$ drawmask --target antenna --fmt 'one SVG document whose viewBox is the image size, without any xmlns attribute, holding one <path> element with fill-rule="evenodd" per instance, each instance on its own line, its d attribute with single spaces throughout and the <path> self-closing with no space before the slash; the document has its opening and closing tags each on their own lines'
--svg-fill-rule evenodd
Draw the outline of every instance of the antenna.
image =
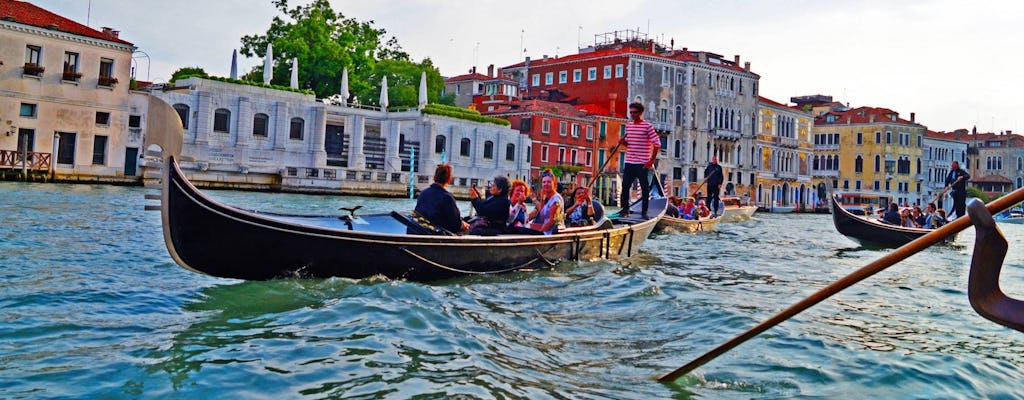
<svg viewBox="0 0 1024 400">
<path fill-rule="evenodd" d="M 521 42 L 519 51 L 520 51 L 522 57 L 526 52 L 525 45 L 525 29 L 521 29 Z"/>
<path fill-rule="evenodd" d="M 90 24 L 91 12 L 91 0 L 88 1 L 87 12 L 87 21 L 86 26 L 89 26 Z"/>
<path fill-rule="evenodd" d="M 480 42 L 476 42 L 474 47 L 473 54 L 473 65 L 474 67 L 478 66 L 479 62 L 478 64 L 479 50 Z"/>
<path fill-rule="evenodd" d="M 582 33 L 583 28 L 582 26 L 578 26 L 578 47 L 577 45 L 578 50 L 582 49 L 581 35 Z"/>
</svg>

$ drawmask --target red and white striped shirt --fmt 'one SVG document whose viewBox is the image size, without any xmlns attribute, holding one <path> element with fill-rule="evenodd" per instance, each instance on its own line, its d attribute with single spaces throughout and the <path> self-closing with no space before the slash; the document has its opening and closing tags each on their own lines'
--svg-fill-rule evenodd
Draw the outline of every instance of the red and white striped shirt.
<svg viewBox="0 0 1024 400">
<path fill-rule="evenodd" d="M 651 160 L 651 155 L 653 147 L 660 147 L 660 139 L 652 125 L 646 121 L 641 120 L 638 124 L 631 121 L 627 123 L 625 132 L 626 136 L 625 138 L 627 147 L 625 159 L 625 163 L 632 164 L 645 164 Z"/>
</svg>

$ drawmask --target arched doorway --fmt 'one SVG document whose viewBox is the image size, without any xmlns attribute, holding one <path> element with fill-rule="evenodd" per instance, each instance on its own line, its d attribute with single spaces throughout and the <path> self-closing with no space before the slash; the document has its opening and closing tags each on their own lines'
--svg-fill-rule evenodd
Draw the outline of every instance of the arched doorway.
<svg viewBox="0 0 1024 400">
<path fill-rule="evenodd" d="M 789 206 L 792 202 L 792 197 L 790 193 L 790 188 L 788 183 L 784 183 L 781 188 L 780 195 L 780 204 L 784 206 Z"/>
</svg>

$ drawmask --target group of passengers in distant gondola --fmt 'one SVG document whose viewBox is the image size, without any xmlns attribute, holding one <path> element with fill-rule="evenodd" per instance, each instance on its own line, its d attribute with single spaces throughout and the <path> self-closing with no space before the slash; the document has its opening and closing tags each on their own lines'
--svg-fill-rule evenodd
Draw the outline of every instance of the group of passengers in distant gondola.
<svg viewBox="0 0 1024 400">
<path fill-rule="evenodd" d="M 670 196 L 669 201 L 670 205 L 666 211 L 666 215 L 676 218 L 687 220 L 696 220 L 708 218 L 712 216 L 712 212 L 707 206 L 705 200 L 695 201 L 693 197 L 687 197 L 684 202 L 682 198 L 675 196 Z"/>
<path fill-rule="evenodd" d="M 917 205 L 900 207 L 897 203 L 892 202 L 887 209 L 879 211 L 880 215 L 879 220 L 884 223 L 903 227 L 933 229 L 938 228 L 947 223 L 946 212 L 944 209 L 937 209 L 935 203 L 928 203 L 924 211 Z"/>
</svg>

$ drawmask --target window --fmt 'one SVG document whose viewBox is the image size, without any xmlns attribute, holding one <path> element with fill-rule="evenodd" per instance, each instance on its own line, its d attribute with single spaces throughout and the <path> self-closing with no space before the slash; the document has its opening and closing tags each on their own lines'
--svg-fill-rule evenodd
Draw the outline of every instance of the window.
<svg viewBox="0 0 1024 400">
<path fill-rule="evenodd" d="M 252 135 L 260 137 L 267 137 L 269 129 L 269 115 L 262 113 L 256 113 L 253 118 L 253 126 Z"/>
<path fill-rule="evenodd" d="M 96 112 L 95 117 L 95 124 L 100 125 L 105 125 L 109 126 L 110 122 L 110 113 L 108 112 Z"/>
<path fill-rule="evenodd" d="M 611 79 L 612 77 L 612 65 L 608 65 L 603 67 L 603 79 Z"/>
<path fill-rule="evenodd" d="M 863 171 L 863 160 L 861 156 L 862 155 L 858 155 L 855 160 L 855 173 L 862 173 Z"/>
<path fill-rule="evenodd" d="M 33 118 L 37 118 L 37 105 L 29 103 L 21 103 L 19 115 L 22 117 Z"/>
<path fill-rule="evenodd" d="M 546 119 L 542 119 L 542 133 L 547 134 L 551 133 L 550 132 L 550 123 L 549 119 L 544 118 Z"/>
<path fill-rule="evenodd" d="M 891 131 L 886 131 L 886 139 L 885 143 L 887 144 L 891 144 Z"/>
<path fill-rule="evenodd" d="M 588 81 L 592 81 L 597 79 L 597 68 L 595 67 L 591 67 L 589 68 L 588 69 Z"/>
<path fill-rule="evenodd" d="M 106 161 L 106 153 L 108 137 L 100 135 L 96 135 L 94 138 L 92 165 L 105 165 Z"/>
<path fill-rule="evenodd" d="M 568 125 L 566 121 L 560 121 L 559 131 L 559 135 L 562 136 L 566 136 L 567 134 L 567 127 Z"/>
<path fill-rule="evenodd" d="M 878 155 L 875 156 L 874 167 L 874 172 L 876 173 L 880 172 L 881 165 L 880 156 Z"/>
<path fill-rule="evenodd" d="M 74 160 L 76 144 L 76 134 L 67 132 L 57 132 L 59 143 L 57 158 L 57 163 L 59 164 L 74 165 Z"/>
<path fill-rule="evenodd" d="M 682 143 L 680 140 L 676 140 L 673 147 L 674 149 L 674 153 L 673 151 L 674 158 L 681 158 L 682 156 Z"/>
<path fill-rule="evenodd" d="M 65 52 L 64 56 L 63 73 L 62 79 L 68 81 L 77 81 L 82 75 L 78 73 L 79 67 L 79 54 L 72 52 Z"/>
<path fill-rule="evenodd" d="M 591 166 L 592 164 L 592 151 L 586 151 L 585 154 L 585 165 L 587 166 Z"/>
<path fill-rule="evenodd" d="M 468 138 L 463 138 L 460 142 L 460 155 L 463 156 L 470 156 L 471 142 L 472 141 Z"/>
<path fill-rule="evenodd" d="M 849 180 L 844 180 L 843 183 L 843 188 L 844 190 L 848 190 L 849 188 Z"/>
<path fill-rule="evenodd" d="M 580 126 L 577 124 L 572 124 L 571 131 L 572 137 L 577 138 L 579 137 L 580 133 Z"/>
<path fill-rule="evenodd" d="M 573 72 L 573 82 L 578 82 L 582 81 L 582 70 L 580 69 L 575 69 Z"/>
<path fill-rule="evenodd" d="M 917 142 L 917 147 L 923 147 L 923 143 L 921 134 L 916 136 Z"/>
<path fill-rule="evenodd" d="M 662 75 L 661 73 L 662 83 L 661 81 L 662 86 L 670 86 L 671 84 L 671 77 L 670 70 L 668 66 L 663 66 L 662 69 Z"/>
<path fill-rule="evenodd" d="M 117 82 L 116 78 L 113 77 L 114 73 L 114 69 L 113 65 L 114 61 L 111 59 L 101 58 L 100 60 L 99 75 L 98 84 L 104 86 L 110 86 Z"/>
<path fill-rule="evenodd" d="M 565 162 L 566 150 L 563 146 L 558 149 L 558 161 L 559 163 L 563 163 Z"/>
<path fill-rule="evenodd" d="M 435 138 L 435 153 L 439 154 L 445 151 L 446 147 L 446 137 L 440 135 Z"/>
<path fill-rule="evenodd" d="M 572 149 L 570 153 L 570 156 L 569 163 L 573 164 L 577 164 L 578 154 L 578 150 L 576 149 Z"/>
<path fill-rule="evenodd" d="M 676 72 L 676 84 L 678 85 L 682 85 L 684 82 L 684 75 L 682 71 L 681 70 Z M 742 84 L 741 87 L 742 89 Z"/>
<path fill-rule="evenodd" d="M 505 157 L 506 161 L 514 161 L 515 159 L 515 145 L 510 143 L 506 145 L 506 152 Z"/>
<path fill-rule="evenodd" d="M 876 131 L 875 134 L 875 142 L 876 144 L 880 144 L 881 142 L 881 133 L 880 131 Z"/>
<path fill-rule="evenodd" d="M 545 75 L 545 83 L 546 85 L 550 85 L 553 84 L 553 72 L 547 72 Z"/>
<path fill-rule="evenodd" d="M 855 181 L 855 190 L 861 190 L 862 186 L 862 182 L 860 180 L 856 180 L 858 181 Z"/>
<path fill-rule="evenodd" d="M 586 128 L 586 139 L 589 140 L 593 140 L 593 137 L 594 129 L 592 125 L 588 125 Z"/>
<path fill-rule="evenodd" d="M 523 117 L 520 121 L 520 128 L 519 130 L 523 132 L 528 132 L 531 130 L 532 126 L 532 118 L 528 117 Z"/>
<path fill-rule="evenodd" d="M 623 77 L 624 72 L 624 68 L 623 64 L 616 64 L 615 67 L 615 78 L 619 78 Z"/>
<path fill-rule="evenodd" d="M 607 121 L 600 121 L 599 128 L 599 137 L 600 139 L 604 139 L 606 138 L 607 130 Z M 1017 168 L 1020 169 L 1022 168 Z"/>
<path fill-rule="evenodd" d="M 541 150 L 541 162 L 548 162 L 548 158 L 549 148 L 547 145 L 542 145 Z"/>
<path fill-rule="evenodd" d="M 857 145 L 862 145 L 863 143 L 863 136 L 862 132 L 857 132 Z"/>
<path fill-rule="evenodd" d="M 558 79 L 559 84 L 567 83 L 568 75 L 567 71 L 560 71 L 559 74 L 559 81 Z"/>
<path fill-rule="evenodd" d="M 538 74 L 533 74 L 532 77 L 532 86 L 540 86 L 540 75 Z"/>
<path fill-rule="evenodd" d="M 292 139 L 302 140 L 304 136 L 304 119 L 296 117 L 291 119 L 290 124 L 290 129 L 289 138 Z"/>
<path fill-rule="evenodd" d="M 214 113 L 214 121 L 213 132 L 229 132 L 230 111 L 226 109 L 216 109 Z"/>
<path fill-rule="evenodd" d="M 494 145 L 495 144 L 491 141 L 485 141 L 484 146 L 484 153 L 483 157 L 486 159 L 493 159 Z"/>
<path fill-rule="evenodd" d="M 634 80 L 637 82 L 644 82 L 644 62 L 634 61 Z"/>
<path fill-rule="evenodd" d="M 189 106 L 181 103 L 173 104 L 173 107 L 177 113 L 182 123 L 183 129 L 188 129 L 189 125 L 189 116 L 190 110 Z"/>
<path fill-rule="evenodd" d="M 873 183 L 873 190 L 877 191 L 880 190 L 880 181 L 876 180 Z"/>
</svg>

